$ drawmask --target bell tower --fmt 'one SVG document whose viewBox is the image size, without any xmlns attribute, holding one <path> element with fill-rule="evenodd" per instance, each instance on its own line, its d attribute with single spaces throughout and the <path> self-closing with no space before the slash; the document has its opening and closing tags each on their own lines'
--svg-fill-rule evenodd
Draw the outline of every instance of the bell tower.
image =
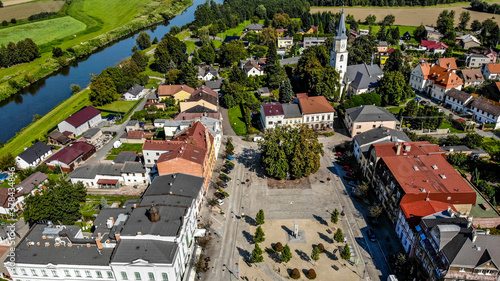
<svg viewBox="0 0 500 281">
<path fill-rule="evenodd" d="M 330 61 L 330 65 L 334 67 L 337 72 L 339 73 L 340 77 L 341 88 L 343 88 L 343 83 L 345 74 L 347 70 L 347 63 L 348 59 L 347 44 L 348 37 L 346 31 L 344 10 L 342 7 L 342 11 L 341 15 L 336 36 L 333 39 L 333 47 L 330 54 L 331 58 Z"/>
</svg>

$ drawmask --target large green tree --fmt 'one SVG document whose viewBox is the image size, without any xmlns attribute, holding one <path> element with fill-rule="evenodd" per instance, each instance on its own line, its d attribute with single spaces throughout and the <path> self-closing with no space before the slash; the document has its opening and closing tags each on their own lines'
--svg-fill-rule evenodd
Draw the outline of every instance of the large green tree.
<svg viewBox="0 0 500 281">
<path fill-rule="evenodd" d="M 288 103 L 292 101 L 293 99 L 294 94 L 290 80 L 288 78 L 283 82 L 281 83 L 279 91 L 279 101 L 282 103 Z"/>
<path fill-rule="evenodd" d="M 399 72 L 393 71 L 385 73 L 383 77 L 380 81 L 377 89 L 377 93 L 381 96 L 382 100 L 382 105 L 399 105 L 399 102 L 408 98 L 412 96 L 413 92 L 409 84 L 405 80 L 404 76 Z"/>
<path fill-rule="evenodd" d="M 155 50 L 154 56 L 155 60 L 155 66 L 156 70 L 162 73 L 167 73 L 170 69 L 177 68 L 188 60 L 187 49 L 186 44 L 171 34 L 167 33 L 162 39 L 158 45 Z"/>
<path fill-rule="evenodd" d="M 114 82 L 108 77 L 98 77 L 94 80 L 93 80 L 90 86 L 90 91 L 89 98 L 94 106 L 101 106 L 112 102 L 120 96 L 117 91 Z"/>
<path fill-rule="evenodd" d="M 460 14 L 459 21 L 459 29 L 462 30 L 466 30 L 467 28 L 468 22 L 470 21 L 471 17 L 470 12 L 468 11 L 464 11 Z"/>
<path fill-rule="evenodd" d="M 300 178 L 317 172 L 320 164 L 320 158 L 324 153 L 322 144 L 318 142 L 317 134 L 311 129 L 306 126 L 292 127 L 279 126 L 266 131 L 263 137 L 263 141 L 259 143 L 259 147 L 261 154 L 261 160 L 264 169 L 267 175 L 274 178 L 283 179 L 288 175 L 294 178 Z"/>
<path fill-rule="evenodd" d="M 291 260 L 293 256 L 289 246 L 287 245 L 285 245 L 282 250 L 280 257 L 280 260 L 285 263 L 287 263 Z"/>
<path fill-rule="evenodd" d="M 239 40 L 235 40 L 228 43 L 223 43 L 218 54 L 218 59 L 220 63 L 224 66 L 230 66 L 235 63 L 239 62 L 239 61 L 244 59 L 247 58 L 247 51 L 244 47 L 243 42 Z"/>
<path fill-rule="evenodd" d="M 144 71 L 145 70 L 147 65 L 148 65 L 148 58 L 144 53 L 140 51 L 135 51 L 137 52 L 134 52 L 131 58 L 136 64 L 140 69 L 142 71 Z"/>
<path fill-rule="evenodd" d="M 445 39 L 454 40 L 455 40 L 456 36 L 455 35 L 455 27 L 454 25 L 455 11 L 451 10 L 450 11 L 446 10 L 443 10 L 440 14 L 437 20 L 437 30 L 442 33 Z"/>
<path fill-rule="evenodd" d="M 7 170 L 12 167 L 16 167 L 15 155 L 14 157 L 13 154 L 9 152 L 1 157 L 0 158 L 0 170 L 4 171 Z"/>
<path fill-rule="evenodd" d="M 151 38 L 149 34 L 145 32 L 140 32 L 136 40 L 136 42 L 140 49 L 143 50 L 149 48 L 151 45 Z"/>
<path fill-rule="evenodd" d="M 215 60 L 215 51 L 212 45 L 210 44 L 206 45 L 204 45 L 199 49 L 198 50 L 198 54 L 201 61 L 206 63 L 209 64 L 213 64 Z"/>
<path fill-rule="evenodd" d="M 365 63 L 369 64 L 371 63 L 372 55 L 378 52 L 376 48 L 377 44 L 375 38 L 372 36 L 361 36 L 355 40 L 348 49 L 348 65 L 353 65 Z"/>
<path fill-rule="evenodd" d="M 257 263 L 263 262 L 263 252 L 261 248 L 260 248 L 258 243 L 255 243 L 254 250 L 252 251 L 251 258 L 252 262 Z"/>
</svg>

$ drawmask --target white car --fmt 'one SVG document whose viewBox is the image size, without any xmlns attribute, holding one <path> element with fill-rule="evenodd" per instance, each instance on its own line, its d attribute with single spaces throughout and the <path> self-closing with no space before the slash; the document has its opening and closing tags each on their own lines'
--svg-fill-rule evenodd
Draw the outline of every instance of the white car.
<svg viewBox="0 0 500 281">
<path fill-rule="evenodd" d="M 223 205 L 224 203 L 221 199 L 217 199 L 216 201 L 219 206 Z"/>
</svg>

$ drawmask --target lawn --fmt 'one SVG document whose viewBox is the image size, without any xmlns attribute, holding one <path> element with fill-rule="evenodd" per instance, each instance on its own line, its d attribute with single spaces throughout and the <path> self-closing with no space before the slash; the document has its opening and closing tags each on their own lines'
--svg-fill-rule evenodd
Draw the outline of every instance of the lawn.
<svg viewBox="0 0 500 281">
<path fill-rule="evenodd" d="M 87 195 L 85 204 L 84 204 L 80 206 L 80 210 L 83 216 L 87 218 L 92 218 L 92 215 L 97 214 L 101 211 L 97 210 L 94 210 L 95 207 L 101 204 L 101 201 L 103 197 L 106 199 L 108 206 L 110 206 L 114 203 L 119 203 L 119 208 L 123 205 L 126 200 L 131 199 L 136 199 L 141 197 L 113 196 L 103 196 L 91 195 Z"/>
<path fill-rule="evenodd" d="M 394 114 L 399 114 L 400 110 L 405 108 L 405 106 L 402 106 L 398 107 L 386 108 L 388 111 Z"/>
<path fill-rule="evenodd" d="M 194 41 L 186 40 L 187 41 L 182 41 L 186 44 L 187 48 L 187 53 L 190 54 L 196 49 L 196 43 Z"/>
<path fill-rule="evenodd" d="M 31 124 L 25 128 L 12 139 L 2 148 L 0 150 L 0 157 L 10 152 L 14 155 L 17 155 L 22 152 L 24 147 L 29 147 L 36 139 L 40 139 L 44 136 L 48 134 L 50 130 L 57 126 L 57 124 L 84 107 L 90 105 L 89 96 L 90 90 L 86 89 L 78 93 L 74 94 L 68 99 L 62 102 L 44 116 L 39 120 Z"/>
<path fill-rule="evenodd" d="M 189 37 L 190 37 L 191 33 L 188 29 L 185 30 L 177 34 L 176 36 L 179 40 L 183 40 Z"/>
<path fill-rule="evenodd" d="M 482 148 L 487 152 L 491 154 L 496 152 L 499 151 L 500 151 L 500 141 L 497 140 L 492 138 L 488 138 L 484 137 L 483 140 Z"/>
<path fill-rule="evenodd" d="M 19 25 L 4 29 L 0 29 L 0 44 L 6 45 L 10 42 L 17 42 L 26 38 L 30 38 L 38 45 L 42 44 L 70 35 L 74 34 L 86 28 L 86 24 L 66 15 L 66 17 L 52 19 Z"/>
<path fill-rule="evenodd" d="M 452 123 L 448 120 L 445 119 L 442 123 L 439 129 L 449 129 L 450 131 L 450 133 L 465 133 L 465 132 L 454 127 Z"/>
<path fill-rule="evenodd" d="M 28 3 L 20 5 L 16 5 L 5 7 L 0 9 L 0 21 L 6 20 L 9 21 L 13 18 L 18 19 L 27 19 L 29 16 L 43 12 L 58 12 L 64 5 L 65 1 L 46 1 L 44 2 Z"/>
<path fill-rule="evenodd" d="M 100 107 L 96 107 L 97 109 L 102 110 L 112 111 L 124 113 L 128 112 L 137 102 L 138 101 L 130 101 L 118 100 L 106 105 Z"/>
<path fill-rule="evenodd" d="M 229 120 L 232 128 L 237 135 L 246 135 L 247 133 L 247 128 L 245 122 L 244 122 L 242 113 L 239 105 L 232 108 L 228 109 Z"/>
<path fill-rule="evenodd" d="M 106 158 L 106 160 L 114 160 L 119 153 L 123 151 L 135 151 L 141 153 L 142 153 L 142 148 L 143 144 L 141 143 L 123 143 L 120 147 L 111 149 L 109 153 Z"/>
</svg>

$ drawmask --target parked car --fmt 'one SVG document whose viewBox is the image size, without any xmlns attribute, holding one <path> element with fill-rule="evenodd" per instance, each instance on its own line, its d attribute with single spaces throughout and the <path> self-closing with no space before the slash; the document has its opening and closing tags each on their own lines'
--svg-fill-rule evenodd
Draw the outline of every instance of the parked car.
<svg viewBox="0 0 500 281">
<path fill-rule="evenodd" d="M 337 152 L 336 151 L 335 156 L 342 156 L 342 153 L 341 152 Z"/>
<path fill-rule="evenodd" d="M 223 205 L 224 204 L 223 200 L 219 199 L 216 200 L 216 201 L 219 206 Z"/>
<path fill-rule="evenodd" d="M 234 160 L 234 156 L 231 155 L 227 155 L 227 159 L 230 160 Z"/>
<path fill-rule="evenodd" d="M 219 192 L 217 192 L 214 194 L 218 199 L 222 200 L 226 198 L 226 197 L 223 193 Z"/>
<path fill-rule="evenodd" d="M 376 236 L 372 229 L 368 229 L 367 231 L 367 235 L 370 240 L 370 241 L 375 242 L 376 240 Z"/>
<path fill-rule="evenodd" d="M 229 173 L 233 170 L 231 169 L 226 168 L 221 171 L 227 174 L 231 174 Z"/>
</svg>

